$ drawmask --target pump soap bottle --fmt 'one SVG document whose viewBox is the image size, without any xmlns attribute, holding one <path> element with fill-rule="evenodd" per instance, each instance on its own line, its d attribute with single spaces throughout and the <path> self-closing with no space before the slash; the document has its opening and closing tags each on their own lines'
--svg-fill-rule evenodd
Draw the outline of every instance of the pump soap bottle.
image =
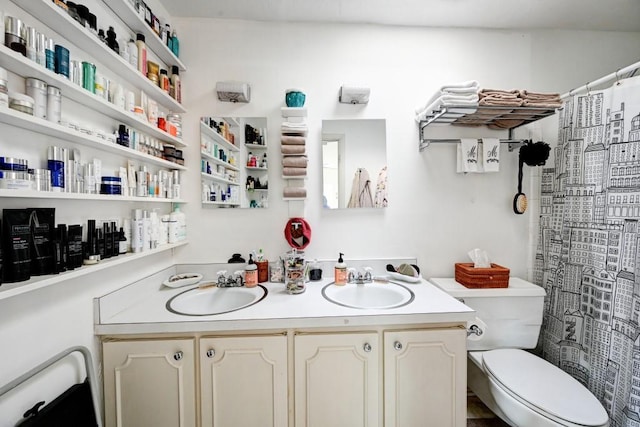
<svg viewBox="0 0 640 427">
<path fill-rule="evenodd" d="M 335 266 L 334 273 L 334 284 L 342 286 L 346 284 L 347 280 L 347 268 L 346 264 L 343 259 L 343 253 L 340 253 L 338 261 Z"/>
<path fill-rule="evenodd" d="M 245 269 L 245 287 L 249 288 L 257 286 L 258 282 L 258 270 L 256 265 L 253 259 L 253 254 L 250 254 L 248 264 Z"/>
</svg>

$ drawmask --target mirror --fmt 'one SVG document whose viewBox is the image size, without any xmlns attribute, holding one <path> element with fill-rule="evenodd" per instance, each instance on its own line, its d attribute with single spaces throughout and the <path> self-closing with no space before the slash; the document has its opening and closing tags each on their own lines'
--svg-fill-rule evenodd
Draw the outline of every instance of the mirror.
<svg viewBox="0 0 640 427">
<path fill-rule="evenodd" d="M 202 204 L 208 206 L 238 208 L 268 208 L 268 188 L 267 131 L 267 119 L 263 117 L 240 118 L 236 117 L 201 117 L 201 150 Z"/>
<path fill-rule="evenodd" d="M 323 207 L 328 209 L 361 208 L 371 207 L 380 208 L 387 206 L 387 193 L 386 124 L 384 119 L 355 119 L 353 120 L 323 120 L 322 125 L 323 192 Z"/>
</svg>

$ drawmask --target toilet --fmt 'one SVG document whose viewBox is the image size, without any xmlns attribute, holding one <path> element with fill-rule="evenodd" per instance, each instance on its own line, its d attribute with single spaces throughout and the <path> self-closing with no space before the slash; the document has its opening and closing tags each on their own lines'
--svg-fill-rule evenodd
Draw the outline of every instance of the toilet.
<svg viewBox="0 0 640 427">
<path fill-rule="evenodd" d="M 511 277 L 508 288 L 468 289 L 451 278 L 431 278 L 430 282 L 476 311 L 476 320 L 469 323 L 467 345 L 468 355 L 467 382 L 470 389 L 499 417 L 513 427 L 605 427 L 609 425 L 609 417 L 603 406 L 589 390 L 563 370 L 525 350 L 535 348 L 542 322 L 545 291 L 540 287 L 522 279 Z"/>
</svg>

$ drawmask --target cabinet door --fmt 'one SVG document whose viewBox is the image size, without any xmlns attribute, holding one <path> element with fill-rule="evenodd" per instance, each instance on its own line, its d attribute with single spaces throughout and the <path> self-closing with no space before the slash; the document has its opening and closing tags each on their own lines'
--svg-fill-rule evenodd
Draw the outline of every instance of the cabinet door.
<svg viewBox="0 0 640 427">
<path fill-rule="evenodd" d="M 257 426 L 270 427 L 286 427 L 288 422 L 287 387 L 287 340 L 285 336 L 265 336 L 261 337 L 240 337 L 204 338 L 200 340 L 201 392 L 202 427 L 252 427 Z"/>
<path fill-rule="evenodd" d="M 106 427 L 195 427 L 195 386 L 194 339 L 189 339 L 174 340 L 105 342 L 103 346 L 105 421 Z"/>
<path fill-rule="evenodd" d="M 414 331 L 384 332 L 385 427 L 423 427 L 427 426 L 438 427 L 444 426 L 461 427 L 466 426 L 466 331 L 462 328 Z"/>
<path fill-rule="evenodd" d="M 295 427 L 372 427 L 380 425 L 381 413 L 379 388 L 381 387 L 380 374 L 380 352 L 378 334 L 374 333 L 343 333 L 345 334 L 299 335 L 295 337 Z"/>
</svg>

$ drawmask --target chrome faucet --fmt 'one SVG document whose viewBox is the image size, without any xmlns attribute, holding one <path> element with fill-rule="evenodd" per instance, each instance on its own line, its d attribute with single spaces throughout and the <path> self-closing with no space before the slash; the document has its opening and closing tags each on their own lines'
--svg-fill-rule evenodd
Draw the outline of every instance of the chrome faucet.
<svg viewBox="0 0 640 427">
<path fill-rule="evenodd" d="M 232 275 L 226 276 L 227 271 L 223 270 L 217 273 L 217 286 L 221 288 L 236 287 L 240 287 L 244 285 L 244 281 L 241 270 L 235 271 Z"/>
<path fill-rule="evenodd" d="M 371 274 L 372 268 L 370 267 L 363 267 L 364 273 L 358 271 L 354 268 L 349 268 L 347 278 L 348 283 L 360 284 L 371 283 L 372 281 L 372 272 Z"/>
</svg>

